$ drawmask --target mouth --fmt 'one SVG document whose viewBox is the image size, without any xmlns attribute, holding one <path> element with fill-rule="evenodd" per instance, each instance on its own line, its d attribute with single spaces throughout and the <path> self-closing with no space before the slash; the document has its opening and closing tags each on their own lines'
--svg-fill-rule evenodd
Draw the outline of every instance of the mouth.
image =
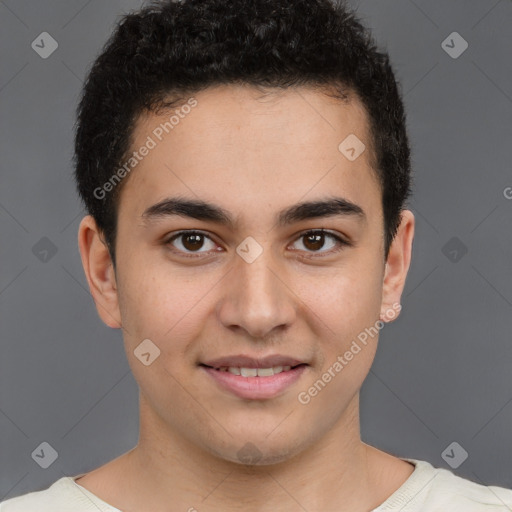
<svg viewBox="0 0 512 512">
<path fill-rule="evenodd" d="M 305 362 L 295 365 L 285 365 L 271 366 L 266 368 L 260 367 L 250 367 L 228 366 L 224 366 L 214 367 L 203 364 L 199 365 L 221 372 L 226 372 L 246 378 L 253 377 L 270 377 L 284 372 L 288 372 L 302 366 L 306 366 Z"/>
<path fill-rule="evenodd" d="M 212 366 L 205 364 L 199 364 L 199 368 L 206 373 L 209 377 L 216 385 L 218 389 L 243 399 L 256 400 L 267 400 L 283 394 L 297 383 L 306 370 L 309 365 L 305 363 L 300 363 L 292 365 L 260 366 L 259 367 L 251 366 Z"/>
</svg>

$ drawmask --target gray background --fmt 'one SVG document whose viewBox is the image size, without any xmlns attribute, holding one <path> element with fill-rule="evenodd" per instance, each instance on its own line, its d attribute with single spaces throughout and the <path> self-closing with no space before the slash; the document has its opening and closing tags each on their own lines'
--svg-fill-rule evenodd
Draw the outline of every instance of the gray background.
<svg viewBox="0 0 512 512">
<path fill-rule="evenodd" d="M 378 0 L 352 2 L 381 45 L 388 49 L 404 91 L 413 153 L 415 194 L 410 204 L 417 221 L 412 266 L 404 292 L 402 317 L 382 330 L 377 358 L 361 394 L 362 440 L 396 455 L 427 460 L 436 466 L 452 469 L 442 453 L 455 440 L 469 456 L 454 472 L 477 482 L 512 487 L 512 354 L 511 331 L 512 293 L 512 201 L 505 196 L 512 185 L 511 160 L 512 92 L 512 5 L 510 0 Z M 126 361 L 120 333 L 104 326 L 98 318 L 84 278 L 77 246 L 77 227 L 83 212 L 73 187 L 71 159 L 74 111 L 85 73 L 120 15 L 143 4 L 136 0 L 38 0 L 4 0 L 0 2 L 0 179 L 0 315 L 0 500 L 47 487 L 58 478 L 88 471 L 132 448 L 137 443 L 138 425 L 137 387 Z M 58 41 L 58 50 L 43 60 L 30 45 L 45 30 Z M 58 459 L 47 469 L 40 468 L 31 454 L 45 441 L 58 452 Z M 470 44 L 467 50 L 454 60 L 441 44 L 455 30 Z M 462 452 L 457 446 L 453 453 L 456 460 Z"/>
</svg>

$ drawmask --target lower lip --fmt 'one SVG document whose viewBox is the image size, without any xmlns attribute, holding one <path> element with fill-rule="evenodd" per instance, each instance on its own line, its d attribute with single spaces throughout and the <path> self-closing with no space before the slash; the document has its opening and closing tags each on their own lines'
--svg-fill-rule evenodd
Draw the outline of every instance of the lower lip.
<svg viewBox="0 0 512 512">
<path fill-rule="evenodd" d="M 250 399 L 267 399 L 275 397 L 283 392 L 297 381 L 306 369 L 306 365 L 302 365 L 272 376 L 262 377 L 245 377 L 236 375 L 229 372 L 216 370 L 210 367 L 201 366 L 217 383 L 221 388 L 229 391 L 241 398 Z"/>
</svg>

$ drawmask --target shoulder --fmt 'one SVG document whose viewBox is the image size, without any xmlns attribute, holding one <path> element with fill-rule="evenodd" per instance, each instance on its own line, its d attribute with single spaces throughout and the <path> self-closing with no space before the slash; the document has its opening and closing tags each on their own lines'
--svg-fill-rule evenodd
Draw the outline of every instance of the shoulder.
<svg viewBox="0 0 512 512">
<path fill-rule="evenodd" d="M 70 477 L 63 477 L 55 482 L 49 487 L 45 489 L 32 492 L 3 501 L 0 505 L 0 512 L 27 512 L 36 510 L 39 512 L 64 512 L 66 507 L 69 511 L 70 499 L 73 503 L 77 500 L 71 482 L 69 482 Z"/>
<path fill-rule="evenodd" d="M 74 482 L 73 477 L 68 476 L 59 479 L 46 489 L 36 491 L 6 500 L 0 503 L 0 512 L 68 512 L 71 510 L 74 512 L 96 512 L 100 511 L 111 512 L 116 512 L 116 509 L 108 506 L 106 508 L 103 503 L 86 490 L 83 489 Z"/>
<path fill-rule="evenodd" d="M 435 468 L 436 473 L 436 477 L 430 493 L 433 502 L 440 502 L 445 506 L 450 505 L 457 506 L 462 510 L 469 512 L 476 512 L 492 510 L 495 511 L 508 511 L 512 510 L 512 489 L 509 489 L 497 486 L 487 486 L 472 480 L 461 477 L 446 469 Z"/>
<path fill-rule="evenodd" d="M 438 512 L 449 510 L 453 512 L 483 512 L 487 511 L 502 512 L 510 512 L 512 508 L 512 489 L 495 486 L 487 486 L 466 478 L 457 475 L 447 469 L 434 467 L 429 462 L 412 459 L 407 459 L 416 465 L 415 485 L 408 490 L 406 484 L 404 490 L 410 496 L 401 496 L 409 499 L 410 507 L 405 506 L 404 511 L 409 511 L 421 510 L 425 512 Z"/>
</svg>

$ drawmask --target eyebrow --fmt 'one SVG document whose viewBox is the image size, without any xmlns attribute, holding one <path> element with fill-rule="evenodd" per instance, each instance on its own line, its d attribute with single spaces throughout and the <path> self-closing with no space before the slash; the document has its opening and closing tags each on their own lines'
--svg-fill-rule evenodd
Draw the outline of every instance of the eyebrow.
<svg viewBox="0 0 512 512">
<path fill-rule="evenodd" d="M 187 199 L 176 197 L 171 197 L 163 200 L 151 206 L 144 211 L 142 216 L 146 224 L 152 221 L 172 216 L 178 216 L 213 222 L 217 224 L 234 228 L 236 221 L 228 211 L 217 205 L 200 200 Z M 342 197 L 331 197 L 325 199 L 300 203 L 291 206 L 279 212 L 277 216 L 277 224 L 281 227 L 309 219 L 338 216 L 351 217 L 366 222 L 366 215 L 362 207 Z"/>
</svg>

